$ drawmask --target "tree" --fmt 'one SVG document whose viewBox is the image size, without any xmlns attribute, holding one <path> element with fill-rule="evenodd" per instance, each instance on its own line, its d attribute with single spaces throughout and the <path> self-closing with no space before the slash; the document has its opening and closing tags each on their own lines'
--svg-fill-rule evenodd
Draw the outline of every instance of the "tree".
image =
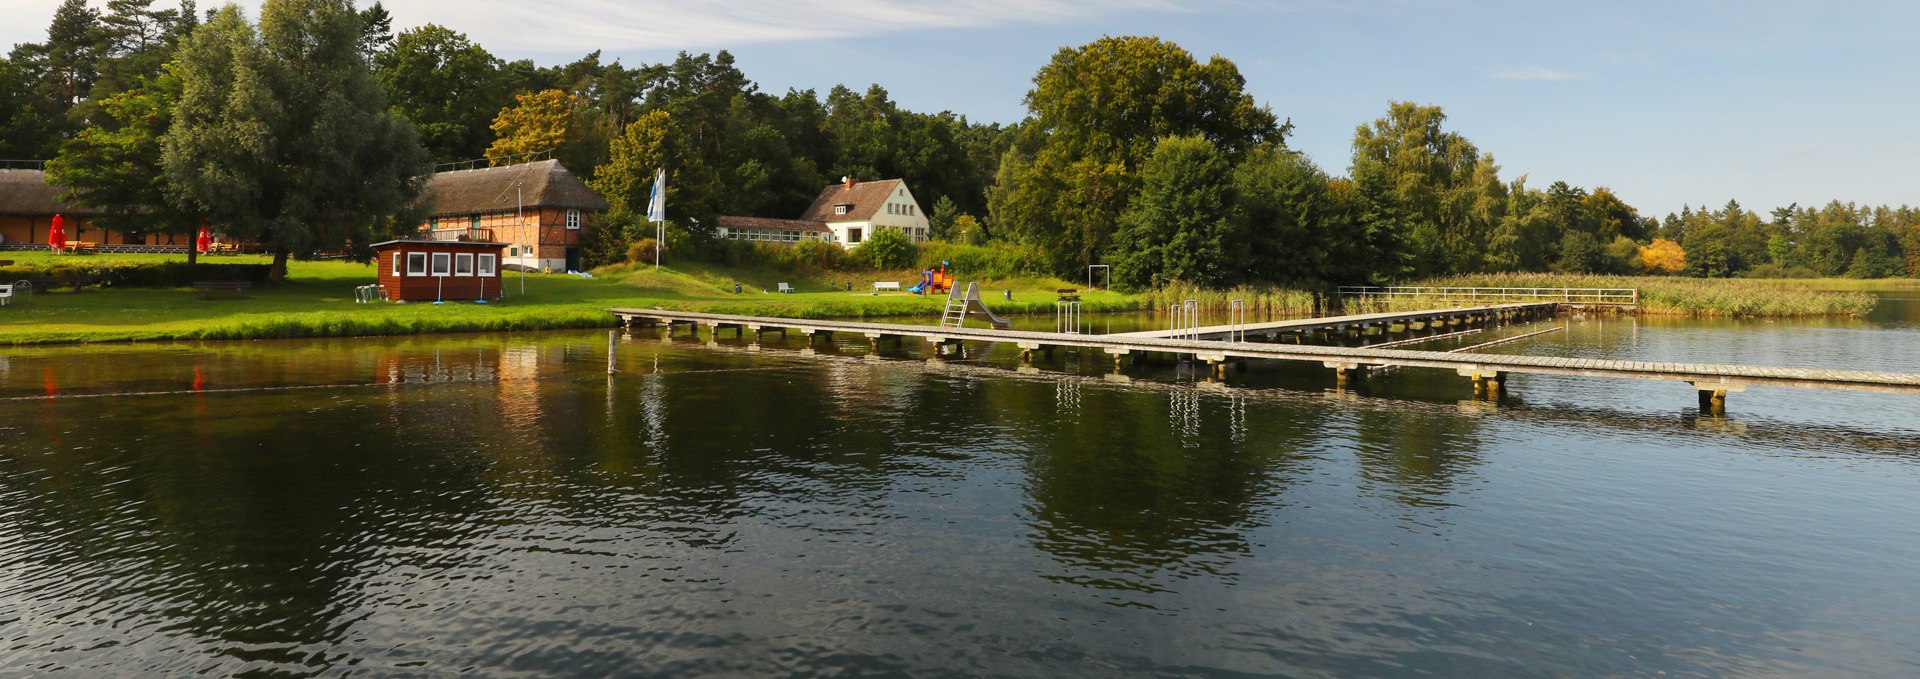
<svg viewBox="0 0 1920 679">
<path fill-rule="evenodd" d="M 164 75 L 143 87 L 111 96 L 101 101 L 103 124 L 88 127 L 61 145 L 60 154 L 46 164 L 48 180 L 69 189 L 66 199 L 101 209 L 108 214 L 96 220 L 101 226 L 136 234 L 154 233 L 192 236 L 205 216 L 187 202 L 170 193 L 163 163 L 162 138 L 168 131 L 180 89 L 177 79 Z M 190 263 L 198 253 L 189 252 Z"/>
<path fill-rule="evenodd" d="M 49 127 L 62 135 L 74 128 L 68 118 L 68 113 L 87 96 L 97 78 L 100 53 L 100 15 L 83 0 L 63 0 L 56 10 L 49 26 L 47 42 L 16 45 L 9 58 L 22 70 L 29 87 L 37 94 L 36 106 Z M 52 152 L 57 138 L 44 139 L 36 154 Z"/>
<path fill-rule="evenodd" d="M 516 158 L 542 153 L 550 153 L 573 172 L 590 178 L 605 156 L 607 136 L 603 128 L 603 119 L 581 99 L 564 91 L 555 89 L 515 96 L 516 104 L 500 111 L 491 126 L 496 138 L 484 155 L 495 164 L 508 164 Z"/>
<path fill-rule="evenodd" d="M 1215 145 L 1229 164 L 1259 144 L 1283 145 L 1289 128 L 1245 92 L 1244 80 L 1232 62 L 1216 56 L 1203 63 L 1175 44 L 1151 37 L 1108 37 L 1077 48 L 1062 49 L 1039 72 L 1025 100 L 1030 112 L 1002 161 L 988 202 L 994 227 L 1042 249 L 1058 271 L 1074 270 L 1099 260 L 1113 238 L 1115 226 L 1141 184 L 1137 173 L 1161 140 L 1179 136 L 1198 137 Z"/>
<path fill-rule="evenodd" d="M 955 220 L 959 215 L 959 210 L 956 204 L 948 197 L 943 195 L 935 204 L 929 218 L 929 234 L 931 239 L 935 240 L 950 241 L 954 239 L 955 229 Z"/>
<path fill-rule="evenodd" d="M 30 88 L 25 74 L 10 59 L 0 59 L 0 158 L 27 158 L 38 157 L 48 137 L 48 126 L 37 105 L 37 98 Z"/>
<path fill-rule="evenodd" d="M 1735 256 L 1728 243 L 1727 227 L 1718 223 L 1709 223 L 1694 234 L 1690 235 L 1686 243 L 1688 272 L 1691 276 L 1711 278 L 1731 276 L 1739 270 Z"/>
<path fill-rule="evenodd" d="M 1356 129 L 1353 145 L 1352 173 L 1356 178 L 1366 176 L 1384 183 L 1380 188 L 1391 192 L 1408 219 L 1409 242 L 1419 274 L 1439 274 L 1477 271 L 1487 259 L 1487 248 L 1494 225 L 1498 223 L 1505 196 L 1491 155 L 1482 155 L 1464 136 L 1442 129 L 1446 116 L 1438 106 L 1422 106 L 1407 102 L 1391 102 L 1387 116 Z"/>
<path fill-rule="evenodd" d="M 392 18 L 380 0 L 376 0 L 374 4 L 359 12 L 361 31 L 359 43 L 362 54 L 366 58 L 371 59 L 377 54 L 389 49 L 394 43 L 394 36 L 392 30 Z"/>
<path fill-rule="evenodd" d="M 363 259 L 373 241 L 412 225 L 411 211 L 427 169 L 425 156 L 408 121 L 391 111 L 360 50 L 361 17 L 346 0 L 266 0 L 257 31 L 232 4 L 218 11 L 182 48 L 173 68 L 182 90 L 171 127 L 162 141 L 162 155 L 171 193 L 184 204 L 207 213 L 221 230 L 263 243 L 274 252 L 274 278 L 284 278 L 288 256 L 307 256 L 321 250 L 346 250 Z"/>
<path fill-rule="evenodd" d="M 492 120 L 513 101 L 502 80 L 499 60 L 464 35 L 436 25 L 430 24 L 403 32 L 389 49 L 376 54 L 377 75 L 396 109 L 413 122 L 432 160 L 443 163 L 482 157 L 493 137 Z"/>
<path fill-rule="evenodd" d="M 1236 224 L 1234 232 L 1243 236 L 1247 255 L 1245 278 L 1307 288 L 1338 280 L 1333 264 L 1336 258 L 1360 254 L 1344 240 L 1355 239 L 1360 234 L 1336 232 L 1332 229 L 1343 224 L 1326 175 L 1303 155 L 1268 146 L 1248 152 L 1233 170 L 1232 180 L 1236 204 L 1231 213 Z"/>
<path fill-rule="evenodd" d="M 1663 276 L 1671 276 L 1686 269 L 1686 250 L 1666 238 L 1656 238 L 1651 243 L 1640 247 L 1640 270 Z"/>
<path fill-rule="evenodd" d="M 628 126 L 610 145 L 611 158 L 589 184 L 610 203 L 609 213 L 595 226 L 601 243 L 615 243 L 634 240 L 651 235 L 651 225 L 643 223 L 646 209 L 658 171 L 666 169 L 666 203 L 673 228 L 702 242 L 706 239 L 715 223 L 714 199 L 720 188 L 710 169 L 680 134 L 669 111 L 657 110 L 643 115 Z"/>
<path fill-rule="evenodd" d="M 1207 286 L 1221 285 L 1237 278 L 1242 267 L 1241 242 L 1228 215 L 1232 207 L 1231 168 L 1223 152 L 1212 142 L 1200 136 L 1179 136 L 1163 139 L 1141 169 L 1142 185 L 1137 196 L 1122 217 L 1113 244 L 1113 274 L 1116 284 L 1124 288 L 1144 289 L 1178 281 Z"/>
</svg>

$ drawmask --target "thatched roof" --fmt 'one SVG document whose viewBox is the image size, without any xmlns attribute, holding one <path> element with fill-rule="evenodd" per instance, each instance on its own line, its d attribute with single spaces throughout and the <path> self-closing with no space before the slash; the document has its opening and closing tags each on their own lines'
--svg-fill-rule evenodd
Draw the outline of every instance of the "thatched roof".
<svg viewBox="0 0 1920 679">
<path fill-rule="evenodd" d="M 901 183 L 899 179 L 863 182 L 852 182 L 851 186 L 838 183 L 827 186 L 799 219 L 812 221 L 831 222 L 863 221 L 869 220 L 878 213 Z M 843 214 L 835 214 L 838 205 L 848 205 L 849 209 Z"/>
<path fill-rule="evenodd" d="M 576 209 L 589 212 L 605 212 L 609 207 L 607 202 L 556 160 L 545 160 L 532 163 L 437 173 L 428 179 L 423 196 L 431 207 L 429 215 L 439 217 L 515 211 L 516 207 Z"/>
<path fill-rule="evenodd" d="M 93 217 L 107 214 L 99 209 L 69 203 L 59 198 L 68 190 L 64 187 L 46 183 L 44 171 L 36 169 L 0 169 L 0 215 L 47 216 L 58 214 L 74 217 Z"/>
</svg>

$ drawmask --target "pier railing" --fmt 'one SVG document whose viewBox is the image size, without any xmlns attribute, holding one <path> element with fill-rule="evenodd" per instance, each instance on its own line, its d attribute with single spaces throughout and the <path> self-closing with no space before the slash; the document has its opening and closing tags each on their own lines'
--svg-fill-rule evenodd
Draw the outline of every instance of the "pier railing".
<svg viewBox="0 0 1920 679">
<path fill-rule="evenodd" d="M 1375 298 L 1413 298 L 1455 301 L 1516 301 L 1619 305 L 1636 305 L 1638 301 L 1638 289 L 1570 288 L 1441 287 L 1384 286 L 1342 286 L 1337 290 L 1341 295 Z"/>
</svg>

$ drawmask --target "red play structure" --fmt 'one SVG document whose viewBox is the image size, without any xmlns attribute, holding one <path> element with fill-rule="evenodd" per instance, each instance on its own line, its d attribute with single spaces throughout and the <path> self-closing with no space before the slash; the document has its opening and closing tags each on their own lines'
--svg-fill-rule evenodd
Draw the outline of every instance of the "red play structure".
<svg viewBox="0 0 1920 679">
<path fill-rule="evenodd" d="M 924 270 L 922 282 L 907 290 L 914 294 L 941 294 L 949 291 L 954 287 L 955 275 L 948 270 L 948 262 L 942 261 L 940 267 L 936 270 Z"/>
</svg>

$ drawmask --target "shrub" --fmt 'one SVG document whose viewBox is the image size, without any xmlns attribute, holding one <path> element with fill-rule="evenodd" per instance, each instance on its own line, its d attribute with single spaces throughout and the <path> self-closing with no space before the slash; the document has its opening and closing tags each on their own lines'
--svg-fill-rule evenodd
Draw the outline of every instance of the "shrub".
<svg viewBox="0 0 1920 679">
<path fill-rule="evenodd" d="M 948 262 L 951 269 L 969 278 L 1010 278 L 1028 275 L 1043 275 L 1049 273 L 1047 259 L 1033 248 L 1007 243 L 998 243 L 986 246 L 960 244 L 936 241 L 922 244 L 919 248 L 917 265 L 921 269 L 934 269 L 942 262 Z"/>
<path fill-rule="evenodd" d="M 903 230 L 888 228 L 876 230 L 851 253 L 855 259 L 869 268 L 879 270 L 902 269 L 912 267 L 916 262 L 917 250 L 911 239 Z"/>
<path fill-rule="evenodd" d="M 846 268 L 850 262 L 848 251 L 838 244 L 815 240 L 801 242 L 792 248 L 795 259 L 804 266 L 821 271 L 836 271 Z"/>
<path fill-rule="evenodd" d="M 660 259 L 664 259 L 664 248 L 657 248 L 658 242 L 655 238 L 644 238 L 634 243 L 627 248 L 626 259 L 628 263 L 657 264 L 661 263 L 656 257 L 657 252 Z"/>
<path fill-rule="evenodd" d="M 122 287 L 155 288 L 187 287 L 196 282 L 209 280 L 240 281 L 262 284 L 269 282 L 272 266 L 267 264 L 215 264 L 199 263 L 190 265 L 183 261 L 149 262 L 110 261 L 99 263 L 63 263 L 43 265 L 29 265 L 0 268 L 0 281 L 8 282 L 42 276 L 78 276 L 91 277 L 106 285 Z"/>
</svg>

